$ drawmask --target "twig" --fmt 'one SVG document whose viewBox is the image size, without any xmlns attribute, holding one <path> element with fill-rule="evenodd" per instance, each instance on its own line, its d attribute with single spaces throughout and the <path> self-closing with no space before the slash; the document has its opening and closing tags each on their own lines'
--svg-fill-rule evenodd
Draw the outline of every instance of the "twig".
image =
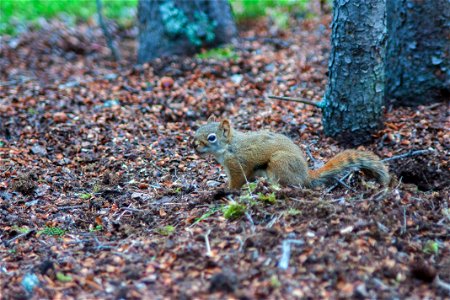
<svg viewBox="0 0 450 300">
<path fill-rule="evenodd" d="M 355 192 L 357 191 L 348 185 L 341 179 L 336 178 L 336 181 L 348 189 L 354 192 Z"/>
<path fill-rule="evenodd" d="M 284 270 L 288 269 L 289 265 L 290 256 L 291 250 L 291 244 L 297 245 L 301 245 L 300 246 L 305 244 L 304 240 L 299 240 L 287 239 L 282 242 L 282 255 L 278 264 L 278 267 L 283 270 Z"/>
<path fill-rule="evenodd" d="M 32 80 L 34 78 L 30 78 L 26 77 L 26 78 L 16 80 L 6 81 L 0 81 L 0 87 L 6 86 L 17 85 L 21 84 L 26 83 Z"/>
<path fill-rule="evenodd" d="M 449 293 L 450 293 L 450 284 L 441 280 L 439 277 L 440 276 L 436 276 L 434 282 L 434 283 L 436 286 L 445 290 Z"/>
<path fill-rule="evenodd" d="M 431 152 L 436 152 L 436 150 L 432 149 L 425 149 L 427 150 L 422 150 L 412 151 L 399 155 L 394 156 L 381 160 L 384 162 L 399 159 L 412 156 L 427 154 Z"/>
<path fill-rule="evenodd" d="M 407 226 L 406 213 L 406 208 L 407 207 L 403 206 L 403 223 L 401 229 L 401 234 L 405 234 L 407 230 Z"/>
<path fill-rule="evenodd" d="M 6 246 L 8 246 L 13 242 L 18 239 L 20 239 L 20 238 L 28 235 L 35 231 L 36 230 L 32 229 L 28 231 L 20 234 L 14 237 L 9 240 L 8 239 L 5 243 Z"/>
<path fill-rule="evenodd" d="M 236 237 L 236 238 L 238 241 L 240 246 L 239 247 L 238 251 L 241 252 L 242 252 L 245 244 L 243 239 L 239 236 Z"/>
<path fill-rule="evenodd" d="M 143 212 L 144 210 L 132 208 L 133 207 L 121 207 L 121 209 L 126 211 L 133 212 Z"/>
<path fill-rule="evenodd" d="M 305 104 L 314 106 L 319 108 L 323 108 L 324 107 L 324 103 L 322 102 L 315 102 L 302 98 L 285 97 L 281 96 L 277 96 L 269 95 L 268 98 L 273 99 L 281 100 L 286 101 L 291 101 Z"/>
<path fill-rule="evenodd" d="M 109 32 L 104 21 L 103 16 L 103 12 L 102 4 L 101 0 L 96 0 L 98 17 L 99 23 L 105 36 L 108 46 L 110 49 L 113 55 L 115 60 L 118 61 L 120 60 L 120 53 L 118 49 L 114 44 L 112 37 Z"/>
<path fill-rule="evenodd" d="M 278 221 L 278 219 L 283 215 L 281 214 L 278 215 L 273 217 L 270 222 L 266 225 L 266 228 L 270 228 L 274 226 L 273 225 Z"/>
<path fill-rule="evenodd" d="M 245 215 L 249 221 L 250 223 L 250 228 L 252 233 L 256 232 L 255 231 L 255 225 L 253 220 L 249 212 L 247 211 L 246 210 Z"/>
<path fill-rule="evenodd" d="M 375 278 L 372 279 L 373 283 L 375 283 L 375 285 L 383 290 L 391 290 L 391 287 L 387 285 L 381 280 L 375 277 Z"/>
<path fill-rule="evenodd" d="M 247 185 L 249 185 L 249 182 L 247 178 L 244 170 L 242 166 L 236 156 L 235 156 L 237 160 L 239 166 L 241 170 Z M 250 188 L 249 189 L 250 194 L 252 194 Z"/>
<path fill-rule="evenodd" d="M 345 179 L 350 175 L 353 173 L 351 172 L 349 172 L 347 173 L 339 179 L 336 179 L 337 183 L 326 190 L 326 193 L 328 193 L 332 191 L 334 189 L 340 184 L 342 184 Z M 344 186 L 348 186 L 346 185 L 344 184 Z"/>
<path fill-rule="evenodd" d="M 62 206 L 58 207 L 58 210 L 69 210 L 73 209 L 84 208 L 88 206 L 85 204 L 81 205 L 77 205 L 69 206 Z"/>
<path fill-rule="evenodd" d="M 307 155 L 313 163 L 315 168 L 318 168 L 323 166 L 324 164 L 323 162 L 315 159 L 310 151 L 310 150 L 308 145 L 305 150 L 305 151 Z"/>
<path fill-rule="evenodd" d="M 379 222 L 376 222 L 377 226 L 378 229 L 384 233 L 389 233 L 389 229 L 383 224 Z"/>
<path fill-rule="evenodd" d="M 209 241 L 209 234 L 211 233 L 211 229 L 208 229 L 208 230 L 204 236 L 205 243 L 206 247 L 206 255 L 208 256 L 212 256 L 212 254 Z"/>
<path fill-rule="evenodd" d="M 272 44 L 278 47 L 282 48 L 286 48 L 293 44 L 294 42 L 291 40 L 285 40 L 278 38 L 272 37 L 268 37 L 256 36 L 254 37 L 240 38 L 244 41 L 259 41 L 263 43 Z"/>
<path fill-rule="evenodd" d="M 95 241 L 97 245 L 95 249 L 98 251 L 102 250 L 103 249 L 111 249 L 115 247 L 107 245 L 106 245 L 100 242 L 97 237 L 94 236 L 94 241 Z"/>
<path fill-rule="evenodd" d="M 117 217 L 115 221 L 118 222 L 119 222 L 122 217 L 127 211 L 131 212 L 133 210 L 130 210 L 134 208 L 130 207 L 133 205 L 131 204 L 127 207 L 122 207 L 122 211 L 123 210 L 121 214 Z"/>
</svg>

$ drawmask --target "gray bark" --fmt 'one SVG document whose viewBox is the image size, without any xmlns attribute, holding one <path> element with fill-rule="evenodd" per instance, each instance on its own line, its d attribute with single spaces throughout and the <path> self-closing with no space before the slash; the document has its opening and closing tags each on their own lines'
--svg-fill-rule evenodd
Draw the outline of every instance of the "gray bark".
<svg viewBox="0 0 450 300">
<path fill-rule="evenodd" d="M 382 107 L 384 103 L 384 85 L 385 79 L 384 66 L 386 33 L 385 14 L 385 0 L 369 0 L 365 1 L 353 0 L 334 0 L 333 7 L 332 35 L 331 37 L 332 47 L 329 62 L 329 79 L 324 99 L 323 116 L 323 123 L 325 134 L 333 137 L 343 142 L 354 144 L 360 144 L 369 140 L 374 132 L 380 128 L 382 119 Z"/>
<path fill-rule="evenodd" d="M 417 0 L 387 0 L 387 21 L 388 35 L 386 65 L 386 95 L 390 102 L 396 105 L 414 105 L 430 103 L 450 98 L 450 0 L 442 0 L 423 1 Z"/>
<path fill-rule="evenodd" d="M 103 13 L 103 6 L 101 0 L 96 0 L 97 11 L 99 23 L 101 27 L 106 40 L 107 44 L 110 49 L 113 56 L 116 61 L 120 61 L 121 57 L 120 52 L 118 48 L 115 44 L 113 38 L 110 33 L 104 20 Z"/>
<path fill-rule="evenodd" d="M 176 55 L 191 55 L 199 51 L 200 46 L 193 43 L 186 34 L 186 30 L 189 24 L 195 24 L 198 13 L 204 13 L 211 22 L 208 24 L 213 24 L 214 39 L 208 41 L 207 34 L 207 26 L 200 26 L 193 32 L 201 39 L 205 37 L 202 43 L 201 47 L 211 47 L 230 42 L 232 38 L 236 36 L 237 32 L 233 18 L 230 5 L 227 0 L 217 0 L 213 1 L 203 0 L 192 0 L 188 1 L 178 0 L 140 0 L 138 6 L 139 38 L 138 61 L 140 63 L 146 62 L 158 57 Z M 181 11 L 182 18 L 172 16 L 170 22 L 164 21 L 163 9 L 160 7 L 169 4 L 174 8 L 170 11 Z M 178 21 L 181 25 L 179 30 L 173 27 Z M 185 18 L 184 22 L 179 20 Z"/>
</svg>

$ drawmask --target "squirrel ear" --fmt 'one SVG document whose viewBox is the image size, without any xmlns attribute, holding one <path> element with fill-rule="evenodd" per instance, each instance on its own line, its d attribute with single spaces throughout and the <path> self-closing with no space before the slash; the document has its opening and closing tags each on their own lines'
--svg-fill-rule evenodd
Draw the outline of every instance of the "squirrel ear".
<svg viewBox="0 0 450 300">
<path fill-rule="evenodd" d="M 209 118 L 207 120 L 208 123 L 215 122 L 216 122 L 216 118 L 212 113 Z"/>
<path fill-rule="evenodd" d="M 229 120 L 227 119 L 221 120 L 220 127 L 223 131 L 223 133 L 224 137 L 229 138 L 230 138 L 231 134 L 231 125 Z"/>
</svg>

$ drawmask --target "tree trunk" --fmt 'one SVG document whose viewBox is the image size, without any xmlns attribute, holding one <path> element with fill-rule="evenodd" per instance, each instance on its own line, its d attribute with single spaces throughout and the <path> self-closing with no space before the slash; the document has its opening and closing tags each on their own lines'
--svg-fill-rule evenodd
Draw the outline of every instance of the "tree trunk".
<svg viewBox="0 0 450 300">
<path fill-rule="evenodd" d="M 387 23 L 388 33 L 386 67 L 386 97 L 395 105 L 416 105 L 439 101 L 450 97 L 450 0 L 442 0 L 425 1 L 420 0 L 387 0 Z"/>
<path fill-rule="evenodd" d="M 235 24 L 233 19 L 229 2 L 226 0 L 217 0 L 213 1 L 203 0 L 192 0 L 188 1 L 178 0 L 140 0 L 138 6 L 139 36 L 138 63 L 142 63 L 161 56 L 182 55 L 191 55 L 195 53 L 202 47 L 210 47 L 229 42 L 237 33 Z"/>
<path fill-rule="evenodd" d="M 332 33 L 331 39 L 332 47 L 329 62 L 329 79 L 324 99 L 323 116 L 323 124 L 326 135 L 331 136 L 343 142 L 354 144 L 360 144 L 370 140 L 372 134 L 380 128 L 382 117 L 382 107 L 384 103 L 384 88 L 385 76 L 384 69 L 386 26 L 385 21 L 385 0 L 370 0 L 362 2 L 358 0 L 333 0 L 333 10 Z"/>
</svg>

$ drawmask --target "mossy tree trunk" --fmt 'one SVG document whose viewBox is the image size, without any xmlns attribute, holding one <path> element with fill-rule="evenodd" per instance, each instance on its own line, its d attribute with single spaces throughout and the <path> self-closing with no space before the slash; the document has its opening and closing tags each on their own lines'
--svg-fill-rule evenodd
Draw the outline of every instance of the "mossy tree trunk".
<svg viewBox="0 0 450 300">
<path fill-rule="evenodd" d="M 210 47 L 229 42 L 237 33 L 235 24 L 233 19 L 230 5 L 227 0 L 217 0 L 213 1 L 203 0 L 191 0 L 187 1 L 179 0 L 140 0 L 138 6 L 139 38 L 138 61 L 140 63 L 146 62 L 158 57 L 176 55 L 190 55 L 196 53 L 202 47 Z"/>
<path fill-rule="evenodd" d="M 384 66 L 386 33 L 385 14 L 385 0 L 369 0 L 365 1 L 353 0 L 334 0 L 333 7 L 332 33 L 331 39 L 332 47 L 329 62 L 329 77 L 328 84 L 324 99 L 323 116 L 323 123 L 325 134 L 346 143 L 360 144 L 369 140 L 374 132 L 380 128 L 382 121 L 382 113 L 384 102 L 384 85 L 385 79 Z"/>
<path fill-rule="evenodd" d="M 395 105 L 412 105 L 425 104 L 450 98 L 450 0 L 421 1 L 417 0 L 387 0 L 387 27 L 388 33 L 386 67 L 386 95 L 388 100 Z"/>
</svg>

